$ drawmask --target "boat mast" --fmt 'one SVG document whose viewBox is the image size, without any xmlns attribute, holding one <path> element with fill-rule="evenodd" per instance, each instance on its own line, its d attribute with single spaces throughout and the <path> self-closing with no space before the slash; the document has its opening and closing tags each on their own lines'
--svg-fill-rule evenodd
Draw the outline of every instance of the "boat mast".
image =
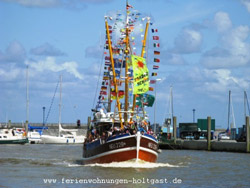
<svg viewBox="0 0 250 188">
<path fill-rule="evenodd" d="M 229 97 L 228 110 L 228 129 L 230 129 L 230 109 L 231 103 L 230 105 L 231 101 L 231 90 L 229 90 Z"/>
<path fill-rule="evenodd" d="M 109 28 L 107 18 L 106 16 L 105 19 L 106 32 L 108 40 L 108 44 L 110 56 L 111 66 L 112 64 L 113 79 L 116 95 L 116 99 L 118 110 L 119 117 L 121 129 L 123 129 L 123 124 L 122 120 L 121 107 L 118 94 L 118 88 L 117 83 L 115 70 L 114 63 L 113 54 L 112 49 L 110 36 L 109 32 Z"/>
<path fill-rule="evenodd" d="M 62 99 L 62 75 L 60 75 L 60 95 L 59 108 L 59 135 L 60 137 L 60 133 L 61 119 L 61 113 Z"/>
<path fill-rule="evenodd" d="M 124 112 L 125 110 L 124 117 L 124 121 L 125 125 L 127 125 L 128 115 L 128 108 L 129 104 L 128 97 L 129 87 L 128 70 L 128 65 L 130 48 L 129 43 L 129 26 L 128 15 L 128 11 L 127 7 L 129 6 L 128 4 L 128 0 L 126 2 L 126 40 L 125 38 L 126 43 L 126 47 L 125 52 L 126 56 L 125 71 L 125 101 Z"/>
<path fill-rule="evenodd" d="M 145 50 L 146 46 L 146 42 L 147 38 L 148 30 L 150 22 L 150 17 L 147 17 L 147 21 L 145 30 L 143 43 L 142 46 L 141 57 L 144 57 Z M 134 114 L 134 112 L 133 114 L 136 104 L 136 94 L 134 94 L 133 97 L 133 101 L 132 112 L 130 120 L 131 122 Z"/>
<path fill-rule="evenodd" d="M 26 71 L 26 121 L 30 120 L 29 119 L 29 67 L 27 64 Z"/>
<path fill-rule="evenodd" d="M 250 114 L 250 110 L 249 106 L 248 99 L 246 91 L 244 91 L 244 114 L 245 116 L 244 117 L 248 116 L 246 115 L 249 114 Z M 247 112 L 248 109 L 248 113 Z"/>
</svg>

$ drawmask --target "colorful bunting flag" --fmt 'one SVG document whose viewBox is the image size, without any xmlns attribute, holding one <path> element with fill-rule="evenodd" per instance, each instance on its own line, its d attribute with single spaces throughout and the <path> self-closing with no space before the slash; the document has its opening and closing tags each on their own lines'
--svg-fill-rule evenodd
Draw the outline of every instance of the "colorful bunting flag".
<svg viewBox="0 0 250 188">
<path fill-rule="evenodd" d="M 109 80 L 109 77 L 107 76 L 103 76 L 103 80 Z"/>
<path fill-rule="evenodd" d="M 104 72 L 104 76 L 109 76 L 109 72 Z"/>
<path fill-rule="evenodd" d="M 160 61 L 160 59 L 156 58 L 154 58 L 154 62 L 159 63 Z"/>
<path fill-rule="evenodd" d="M 153 69 L 158 69 L 159 67 L 160 66 L 154 65 L 153 64 Z"/>
<path fill-rule="evenodd" d="M 105 64 L 107 66 L 111 65 L 112 64 L 108 61 L 106 61 Z"/>
<path fill-rule="evenodd" d="M 158 29 L 152 29 L 151 31 L 153 32 L 151 33 L 158 32 Z"/>
<path fill-rule="evenodd" d="M 160 47 L 160 43 L 154 43 L 154 47 Z"/>
<path fill-rule="evenodd" d="M 152 76 L 157 76 L 157 73 L 152 73 Z"/>
<path fill-rule="evenodd" d="M 156 80 L 150 80 L 150 84 L 155 84 L 156 82 Z"/>
<path fill-rule="evenodd" d="M 154 88 L 153 87 L 149 87 L 149 91 L 154 91 Z"/>
<path fill-rule="evenodd" d="M 159 40 L 159 36 L 153 36 L 153 40 Z"/>
<path fill-rule="evenodd" d="M 102 90 L 107 90 L 107 87 L 106 86 L 102 86 L 101 89 Z"/>
<path fill-rule="evenodd" d="M 154 51 L 154 55 L 160 55 L 160 51 Z"/>
</svg>

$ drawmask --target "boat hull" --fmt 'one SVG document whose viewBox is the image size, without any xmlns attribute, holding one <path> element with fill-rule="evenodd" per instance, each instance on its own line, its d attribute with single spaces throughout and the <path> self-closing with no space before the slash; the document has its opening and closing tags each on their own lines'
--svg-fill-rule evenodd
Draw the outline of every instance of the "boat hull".
<svg viewBox="0 0 250 188">
<path fill-rule="evenodd" d="M 104 163 L 119 162 L 131 160 L 138 159 L 149 162 L 156 162 L 158 155 L 158 144 L 157 140 L 153 139 L 152 137 L 141 135 L 137 133 L 136 135 L 126 135 L 109 140 L 104 144 L 98 144 L 99 140 L 92 143 L 87 146 L 84 146 L 83 157 L 83 164 L 100 163 Z M 95 146 L 91 146 L 91 144 L 94 145 Z"/>
<path fill-rule="evenodd" d="M 82 144 L 84 141 L 84 137 L 69 138 L 63 137 L 54 136 L 46 135 L 42 135 L 41 138 L 41 143 L 46 144 Z"/>
<path fill-rule="evenodd" d="M 6 139 L 0 140 L 0 144 L 24 144 L 28 143 L 28 139 L 26 138 L 22 139 Z"/>
</svg>

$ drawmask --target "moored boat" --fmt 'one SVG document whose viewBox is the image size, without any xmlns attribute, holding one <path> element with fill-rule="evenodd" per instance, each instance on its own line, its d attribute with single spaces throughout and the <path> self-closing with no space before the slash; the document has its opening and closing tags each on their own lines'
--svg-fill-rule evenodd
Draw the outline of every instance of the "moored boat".
<svg viewBox="0 0 250 188">
<path fill-rule="evenodd" d="M 46 134 L 41 135 L 41 143 L 46 144 L 82 144 L 84 142 L 85 138 L 85 136 L 81 136 L 76 134 L 78 130 L 76 129 L 66 129 L 62 128 L 61 124 L 59 124 L 59 135 L 54 136 L 52 135 L 44 135 Z"/>
<path fill-rule="evenodd" d="M 21 129 L 12 128 L 10 129 L 0 129 L 0 144 L 23 144 L 28 143 L 28 137 L 27 139 L 25 131 Z"/>
<path fill-rule="evenodd" d="M 159 153 L 157 135 L 153 132 L 145 107 L 152 107 L 156 97 L 149 93 L 153 91 L 149 84 L 153 84 L 157 81 L 149 79 L 157 75 L 155 71 L 150 75 L 147 65 L 148 55 L 152 55 L 148 50 L 147 43 L 149 27 L 152 25 L 149 16 L 145 17 L 126 2 L 126 12 L 125 16 L 119 11 L 117 14 L 105 17 L 106 39 L 104 47 L 104 55 L 110 54 L 105 57 L 104 73 L 102 79 L 102 84 L 96 107 L 92 109 L 93 115 L 93 119 L 88 118 L 88 129 L 86 139 L 83 146 L 83 164 L 96 163 L 103 163 L 120 162 L 130 160 L 143 160 L 149 162 L 156 162 Z M 160 53 L 157 48 L 153 53 L 157 57 L 153 57 L 153 70 L 158 70 L 160 60 L 158 57 Z M 138 47 L 134 47 L 136 42 L 135 35 L 139 32 L 143 31 L 137 41 L 142 46 L 140 56 L 136 55 Z M 151 45 L 156 48 L 160 47 L 159 42 L 159 37 L 155 35 L 152 37 L 154 41 Z M 157 29 L 152 28 L 151 32 L 158 32 Z M 145 25 L 145 29 L 142 29 L 143 25 Z"/>
<path fill-rule="evenodd" d="M 59 110 L 59 114 L 58 131 L 58 135 L 41 135 L 41 143 L 46 144 L 81 144 L 84 142 L 85 138 L 85 136 L 81 135 L 77 135 L 78 129 L 66 129 L 62 128 L 61 121 L 61 115 L 62 97 L 62 76 L 60 76 L 60 97 Z"/>
</svg>

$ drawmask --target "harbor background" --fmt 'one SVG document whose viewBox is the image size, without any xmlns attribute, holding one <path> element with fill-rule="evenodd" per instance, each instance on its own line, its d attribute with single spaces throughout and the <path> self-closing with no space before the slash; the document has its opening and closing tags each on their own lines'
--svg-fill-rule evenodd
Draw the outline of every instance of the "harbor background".
<svg viewBox="0 0 250 188">
<path fill-rule="evenodd" d="M 163 150 L 158 159 L 157 163 L 153 164 L 147 163 L 138 163 L 132 162 L 120 163 L 84 165 L 79 165 L 79 161 L 82 157 L 82 145 L 52 145 L 40 144 L 38 145 L 2 145 L 0 149 L 0 187 L 168 187 L 216 187 L 225 187 L 246 188 L 250 186 L 250 176 L 249 172 L 250 166 L 250 161 L 249 154 L 240 153 L 218 152 L 183 150 Z M 97 183 L 98 178 L 100 180 L 112 180 L 122 179 L 132 181 L 126 184 Z M 96 183 L 79 183 L 80 180 L 96 180 Z M 167 178 L 167 184 L 165 181 Z"/>
</svg>

